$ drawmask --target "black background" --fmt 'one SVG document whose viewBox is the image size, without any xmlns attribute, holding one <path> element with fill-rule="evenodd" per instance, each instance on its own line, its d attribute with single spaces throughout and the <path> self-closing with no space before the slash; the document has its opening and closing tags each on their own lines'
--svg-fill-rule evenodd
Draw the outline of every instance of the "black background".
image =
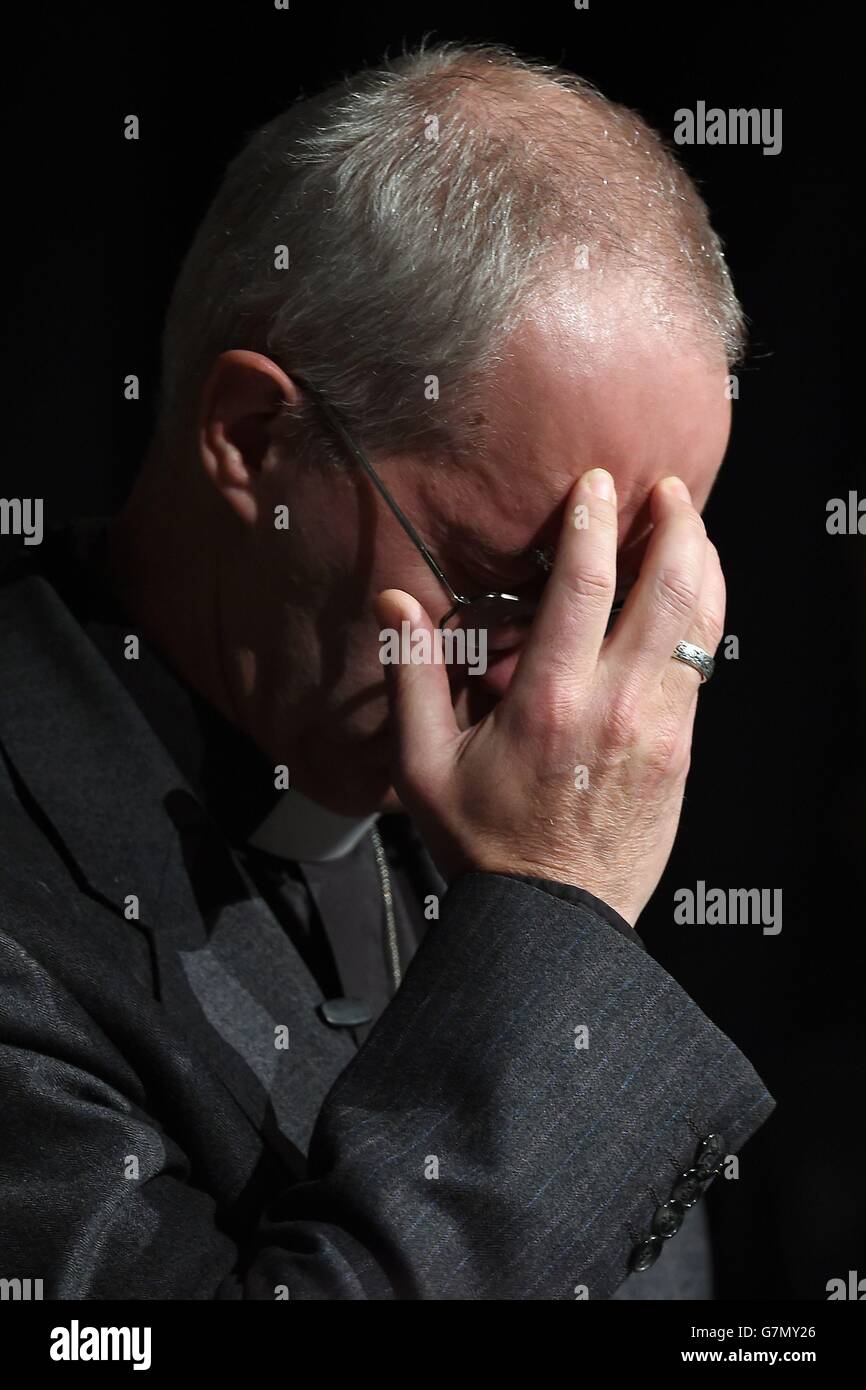
<svg viewBox="0 0 866 1390">
<path fill-rule="evenodd" d="M 775 1115 L 742 1153 L 739 1181 L 716 1182 L 712 1195 L 723 1297 L 825 1299 L 828 1278 L 866 1272 L 866 1200 L 863 1181 L 864 999 L 863 610 L 866 537 L 826 534 L 827 499 L 865 488 L 861 445 L 844 413 L 859 384 L 841 337 L 855 266 L 849 171 L 862 166 L 855 41 L 838 6 L 808 7 L 800 19 L 789 6 L 592 3 L 584 13 L 564 1 L 510 11 L 495 5 L 360 6 L 294 0 L 286 14 L 266 0 L 213 4 L 118 6 L 109 13 L 44 5 L 6 33 L 4 293 L 7 311 L 1 496 L 44 496 L 47 522 L 113 510 L 128 490 L 148 435 L 162 316 L 178 262 L 230 156 L 252 129 L 306 91 L 422 36 L 495 40 L 581 73 L 670 136 L 679 106 L 783 108 L 783 149 L 776 157 L 749 146 L 694 147 L 678 151 L 707 198 L 750 321 L 752 349 L 741 380 L 731 449 L 705 516 L 729 579 L 728 631 L 740 639 L 740 659 L 724 662 L 704 694 L 680 836 L 667 872 L 640 928 L 652 951 L 751 1059 L 779 1102 Z M 707 886 L 783 889 L 782 934 L 764 937 L 759 926 L 676 926 L 672 921 L 674 889 Z M 123 401 L 123 377 L 132 371 L 142 378 L 142 401 Z M 133 112 L 142 120 L 138 143 L 123 139 L 123 118 Z"/>
</svg>

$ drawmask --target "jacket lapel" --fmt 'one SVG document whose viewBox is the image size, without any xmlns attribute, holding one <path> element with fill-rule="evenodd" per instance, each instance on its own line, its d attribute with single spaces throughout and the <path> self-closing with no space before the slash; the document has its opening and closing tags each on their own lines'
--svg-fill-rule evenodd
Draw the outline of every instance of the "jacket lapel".
<svg viewBox="0 0 866 1390">
<path fill-rule="evenodd" d="M 131 894 L 139 898 L 139 926 L 149 931 L 157 964 L 157 993 L 174 1026 L 184 1033 L 199 1065 L 214 1071 L 263 1138 L 290 1160 L 295 1149 L 304 1154 L 324 1095 L 356 1051 L 349 1037 L 328 1028 L 316 1012 L 323 995 L 285 933 L 255 890 L 228 845 L 136 705 L 53 588 L 37 575 L 0 588 L 0 636 L 8 677 L 0 690 L 0 737 L 13 764 L 75 862 L 92 893 L 124 921 L 124 903 Z"/>
</svg>

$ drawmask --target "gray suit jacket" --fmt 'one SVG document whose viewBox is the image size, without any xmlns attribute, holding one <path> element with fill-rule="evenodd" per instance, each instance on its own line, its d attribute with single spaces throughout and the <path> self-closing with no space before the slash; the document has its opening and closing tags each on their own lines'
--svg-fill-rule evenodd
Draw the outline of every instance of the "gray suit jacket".
<svg viewBox="0 0 866 1390">
<path fill-rule="evenodd" d="M 547 1299 L 709 1296 L 706 1253 L 694 1204 L 721 1154 L 736 1152 L 774 1106 L 750 1064 L 643 948 L 585 903 L 507 875 L 470 873 L 452 884 L 395 997 L 360 1050 L 318 1014 L 322 993 L 155 734 L 49 582 L 37 574 L 0 585 L 0 1099 L 0 1267 L 6 1276 L 43 1278 L 46 1296 L 57 1298 Z M 220 877 L 222 906 L 216 917 L 204 907 L 214 875 Z M 129 894 L 139 898 L 139 920 L 124 915 Z"/>
</svg>

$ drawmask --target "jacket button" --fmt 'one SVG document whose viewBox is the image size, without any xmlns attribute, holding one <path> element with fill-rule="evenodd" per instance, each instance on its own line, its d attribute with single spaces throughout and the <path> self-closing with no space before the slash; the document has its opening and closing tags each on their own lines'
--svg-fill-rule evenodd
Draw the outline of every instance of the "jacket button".
<svg viewBox="0 0 866 1390">
<path fill-rule="evenodd" d="M 653 1235 L 664 1239 L 672 1238 L 679 1230 L 685 1215 L 685 1209 L 675 1201 L 670 1201 L 656 1209 L 651 1224 Z"/>
<path fill-rule="evenodd" d="M 705 1137 L 700 1143 L 696 1152 L 694 1167 L 698 1175 L 702 1180 L 706 1180 L 716 1175 L 724 1165 L 724 1137 L 718 1134 L 712 1134 Z"/>
<path fill-rule="evenodd" d="M 629 1261 L 629 1267 L 632 1272 L 641 1272 L 651 1267 L 657 1260 L 663 1246 L 663 1241 L 654 1235 L 633 1248 Z"/>
<path fill-rule="evenodd" d="M 701 1195 L 703 1188 L 703 1181 L 694 1167 L 680 1174 L 671 1190 L 671 1198 L 680 1205 L 687 1209 L 695 1205 Z"/>
<path fill-rule="evenodd" d="M 333 1027 L 342 1028 L 350 1028 L 360 1026 L 372 1021 L 373 1015 L 372 1009 L 367 1001 L 356 998 L 337 998 L 325 1001 L 319 1006 L 319 1012 L 326 1023 Z"/>
</svg>

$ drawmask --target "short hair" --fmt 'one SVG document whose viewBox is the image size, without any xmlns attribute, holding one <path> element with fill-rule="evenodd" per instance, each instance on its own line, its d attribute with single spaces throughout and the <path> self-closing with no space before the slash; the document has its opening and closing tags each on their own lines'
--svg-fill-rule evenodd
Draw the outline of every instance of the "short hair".
<svg viewBox="0 0 866 1390">
<path fill-rule="evenodd" d="M 205 376 L 218 354 L 236 347 L 259 351 L 324 391 L 371 453 L 463 454 L 475 445 L 476 404 L 513 330 L 556 272 L 580 261 L 631 266 L 657 286 L 669 323 L 697 334 L 733 366 L 743 349 L 743 319 L 719 242 L 697 189 L 660 136 L 637 114 L 607 99 L 587 81 L 550 65 L 522 58 L 503 45 L 444 43 L 426 45 L 348 77 L 315 96 L 302 98 L 254 134 L 231 164 L 183 263 L 166 319 L 157 438 L 166 440 L 192 427 Z M 340 452 L 307 395 L 295 407 L 284 406 L 281 435 L 304 460 L 337 459 Z M 288 250 L 288 269 L 276 268 L 278 246 Z"/>
</svg>

